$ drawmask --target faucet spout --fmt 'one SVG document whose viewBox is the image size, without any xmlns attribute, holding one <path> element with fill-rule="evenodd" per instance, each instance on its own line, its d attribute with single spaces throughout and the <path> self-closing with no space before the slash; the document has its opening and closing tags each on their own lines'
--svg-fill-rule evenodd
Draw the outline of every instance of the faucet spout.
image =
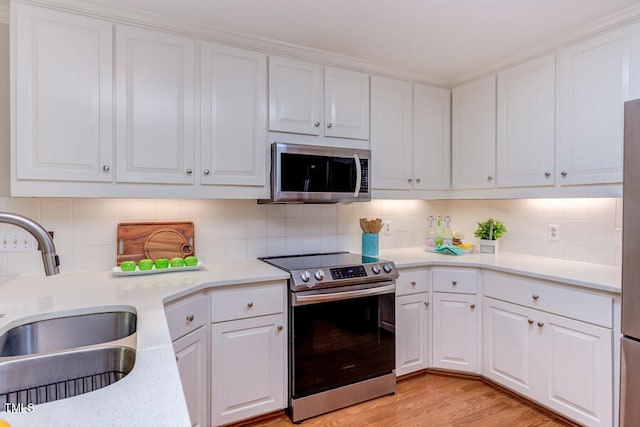
<svg viewBox="0 0 640 427">
<path fill-rule="evenodd" d="M 29 232 L 37 241 L 41 250 L 45 273 L 48 276 L 59 273 L 59 267 L 60 263 L 53 240 L 46 230 L 38 223 L 24 216 L 7 212 L 0 212 L 0 223 L 5 223 L 17 226 L 22 228 Z"/>
</svg>

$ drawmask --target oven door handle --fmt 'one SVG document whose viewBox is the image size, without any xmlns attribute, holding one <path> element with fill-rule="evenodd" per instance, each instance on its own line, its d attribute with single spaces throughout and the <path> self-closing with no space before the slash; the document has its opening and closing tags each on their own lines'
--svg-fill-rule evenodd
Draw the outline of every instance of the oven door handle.
<svg viewBox="0 0 640 427">
<path fill-rule="evenodd" d="M 358 290 L 308 295 L 303 295 L 293 294 L 292 305 L 296 306 L 308 304 L 349 299 L 366 296 L 380 295 L 395 292 L 395 283 L 388 285 Z"/>
</svg>

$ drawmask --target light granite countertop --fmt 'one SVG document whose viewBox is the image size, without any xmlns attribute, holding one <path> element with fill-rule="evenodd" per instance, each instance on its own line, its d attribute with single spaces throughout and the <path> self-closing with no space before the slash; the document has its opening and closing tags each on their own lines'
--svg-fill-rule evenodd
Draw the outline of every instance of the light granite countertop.
<svg viewBox="0 0 640 427">
<path fill-rule="evenodd" d="M 6 419 L 13 427 L 64 426 L 190 426 L 164 310 L 164 304 L 195 292 L 221 286 L 287 279 L 289 274 L 258 260 L 247 260 L 208 264 L 201 270 L 139 276 L 115 277 L 109 272 L 87 273 L 65 273 L 55 276 L 21 276 L 0 282 L 0 330 L 0 334 L 16 325 L 61 314 L 80 314 L 109 309 L 134 309 L 137 313 L 137 350 L 135 366 L 129 375 L 120 381 L 102 389 L 79 396 L 35 406 L 33 412 L 13 413 L 0 412 L 0 419 Z M 428 253 L 423 247 L 382 250 L 379 257 L 394 261 L 399 268 L 423 266 L 457 266 L 474 267 L 525 275 L 536 278 L 556 281 L 605 292 L 620 293 L 620 269 L 614 267 L 513 254 L 485 255 L 473 254 L 457 256 Z"/>
</svg>

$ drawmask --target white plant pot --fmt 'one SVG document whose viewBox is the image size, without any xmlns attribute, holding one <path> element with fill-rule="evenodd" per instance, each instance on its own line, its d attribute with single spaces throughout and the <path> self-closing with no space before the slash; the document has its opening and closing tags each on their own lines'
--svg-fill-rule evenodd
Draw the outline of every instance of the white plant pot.
<svg viewBox="0 0 640 427">
<path fill-rule="evenodd" d="M 480 239 L 480 253 L 483 254 L 497 254 L 498 252 L 499 247 L 498 240 L 490 240 Z"/>
</svg>

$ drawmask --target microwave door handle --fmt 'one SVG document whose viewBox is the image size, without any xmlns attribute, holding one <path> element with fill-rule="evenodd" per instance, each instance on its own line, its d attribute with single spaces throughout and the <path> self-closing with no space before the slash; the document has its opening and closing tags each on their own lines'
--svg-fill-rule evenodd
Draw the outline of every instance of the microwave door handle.
<svg viewBox="0 0 640 427">
<path fill-rule="evenodd" d="M 362 173 L 360 159 L 357 153 L 353 155 L 355 160 L 356 166 L 356 183 L 355 187 L 354 198 L 358 198 L 361 185 L 361 175 Z"/>
</svg>

